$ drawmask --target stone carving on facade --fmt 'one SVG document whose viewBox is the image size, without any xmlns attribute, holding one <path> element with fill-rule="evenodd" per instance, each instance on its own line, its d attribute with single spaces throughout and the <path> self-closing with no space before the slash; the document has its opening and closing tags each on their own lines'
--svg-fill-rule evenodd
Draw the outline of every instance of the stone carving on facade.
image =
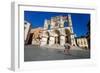
<svg viewBox="0 0 100 73">
<path fill-rule="evenodd" d="M 69 13 L 68 16 L 61 16 L 51 17 L 51 20 L 45 20 L 44 23 L 45 21 L 44 25 L 44 29 L 46 30 L 43 30 L 47 32 L 48 32 L 49 36 L 48 37 L 44 36 L 42 36 L 41 43 L 40 45 L 43 46 L 44 45 L 48 45 L 46 44 L 51 45 L 58 44 L 63 46 L 65 43 L 70 43 L 72 45 L 76 46 L 74 35 L 72 25 L 71 16 Z M 67 27 L 63 27 L 66 25 L 67 25 Z M 43 35 L 45 35 L 44 31 L 43 33 Z M 50 26 L 49 28 L 48 30 L 48 26 Z M 65 24 L 66 23 L 68 24 Z M 47 43 L 48 42 L 50 43 Z"/>
</svg>

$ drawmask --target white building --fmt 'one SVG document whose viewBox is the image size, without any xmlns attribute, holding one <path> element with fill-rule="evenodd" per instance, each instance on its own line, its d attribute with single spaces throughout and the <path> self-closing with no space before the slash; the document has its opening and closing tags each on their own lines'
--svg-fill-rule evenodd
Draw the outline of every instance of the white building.
<svg viewBox="0 0 100 73">
<path fill-rule="evenodd" d="M 31 29 L 31 24 L 29 22 L 25 21 L 24 22 L 24 41 L 25 43 L 23 44 L 27 44 L 29 39 L 30 33 L 29 33 Z"/>
</svg>

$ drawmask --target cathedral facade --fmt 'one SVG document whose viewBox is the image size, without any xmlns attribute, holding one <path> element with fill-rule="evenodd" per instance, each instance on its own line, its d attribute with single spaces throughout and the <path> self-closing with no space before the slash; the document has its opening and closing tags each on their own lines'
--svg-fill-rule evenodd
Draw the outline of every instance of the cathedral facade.
<svg viewBox="0 0 100 73">
<path fill-rule="evenodd" d="M 68 16 L 59 16 L 51 17 L 51 19 L 49 20 L 45 19 L 44 22 L 44 26 L 42 27 L 34 28 L 34 29 L 32 28 L 30 23 L 26 21 L 24 23 L 24 40 L 25 44 L 29 44 L 43 46 L 47 46 L 45 45 L 51 46 L 56 45 L 65 46 L 63 45 L 67 43 L 73 46 L 83 47 L 88 48 L 88 44 L 89 44 L 86 37 L 80 38 L 79 36 L 77 39 L 73 30 L 71 14 L 68 14 Z"/>
<path fill-rule="evenodd" d="M 68 16 L 56 16 L 51 18 L 51 20 L 46 20 L 44 21 L 44 25 L 41 41 L 41 45 L 40 43 L 41 46 L 48 45 L 50 46 L 53 45 L 57 44 L 62 46 L 66 43 L 68 43 L 74 46 L 76 46 L 75 37 L 75 36 L 72 25 L 71 15 L 69 13 Z"/>
</svg>

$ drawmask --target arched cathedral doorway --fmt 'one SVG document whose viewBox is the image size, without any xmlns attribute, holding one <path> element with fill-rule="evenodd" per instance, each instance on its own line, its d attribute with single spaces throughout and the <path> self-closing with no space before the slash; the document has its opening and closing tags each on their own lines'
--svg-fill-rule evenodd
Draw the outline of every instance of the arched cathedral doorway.
<svg viewBox="0 0 100 73">
<path fill-rule="evenodd" d="M 70 37 L 71 33 L 69 29 L 65 29 L 65 35 L 66 33 L 65 39 L 65 43 L 67 43 L 71 44 L 71 35 Z"/>
<path fill-rule="evenodd" d="M 49 36 L 49 32 L 47 31 L 46 30 L 45 34 L 47 37 L 46 36 L 47 40 L 47 44 L 49 44 L 49 38 L 50 40 Z"/>
<path fill-rule="evenodd" d="M 55 44 L 60 44 L 60 34 L 59 30 L 54 30 L 55 36 Z"/>
</svg>

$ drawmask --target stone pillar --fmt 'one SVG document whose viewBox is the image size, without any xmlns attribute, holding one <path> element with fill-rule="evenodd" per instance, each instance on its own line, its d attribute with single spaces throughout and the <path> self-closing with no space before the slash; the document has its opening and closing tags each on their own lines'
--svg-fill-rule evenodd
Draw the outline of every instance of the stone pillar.
<svg viewBox="0 0 100 73">
<path fill-rule="evenodd" d="M 64 27 L 64 23 L 63 18 L 64 17 L 60 16 L 60 27 Z"/>
<path fill-rule="evenodd" d="M 64 46 L 65 42 L 65 36 L 60 36 L 60 45 L 63 46 Z"/>
<path fill-rule="evenodd" d="M 42 46 L 47 45 L 48 37 L 49 37 L 47 33 L 47 30 L 45 30 L 44 32 L 43 30 L 41 37 L 42 35 L 42 39 L 39 41 L 41 41 L 40 44 Z"/>
<path fill-rule="evenodd" d="M 48 24 L 49 26 L 48 22 L 49 21 L 45 19 L 44 24 L 44 29 L 48 29 Z"/>
<path fill-rule="evenodd" d="M 71 45 L 76 46 L 77 46 L 76 43 L 74 36 L 75 35 L 71 35 Z"/>
<path fill-rule="evenodd" d="M 55 22 L 53 16 L 51 19 L 51 29 L 54 28 L 55 28 Z"/>
<path fill-rule="evenodd" d="M 76 43 L 74 34 L 73 30 L 72 23 L 71 15 L 69 13 L 68 16 L 68 20 L 70 29 L 71 35 L 70 34 L 71 40 L 71 45 L 77 46 L 76 45 Z"/>
<path fill-rule="evenodd" d="M 39 42 L 41 42 L 40 45 L 41 46 L 47 45 L 47 42 L 48 38 L 46 37 L 42 37 L 41 41 Z"/>
<path fill-rule="evenodd" d="M 55 37 L 55 44 L 58 44 L 58 37 Z"/>
<path fill-rule="evenodd" d="M 30 34 L 29 33 L 31 28 L 31 24 L 29 22 L 25 21 L 24 22 L 24 40 L 25 44 L 27 44 L 29 39 Z"/>
<path fill-rule="evenodd" d="M 55 43 L 55 37 L 51 36 L 50 37 L 49 42 L 49 46 L 56 44 Z"/>
</svg>

